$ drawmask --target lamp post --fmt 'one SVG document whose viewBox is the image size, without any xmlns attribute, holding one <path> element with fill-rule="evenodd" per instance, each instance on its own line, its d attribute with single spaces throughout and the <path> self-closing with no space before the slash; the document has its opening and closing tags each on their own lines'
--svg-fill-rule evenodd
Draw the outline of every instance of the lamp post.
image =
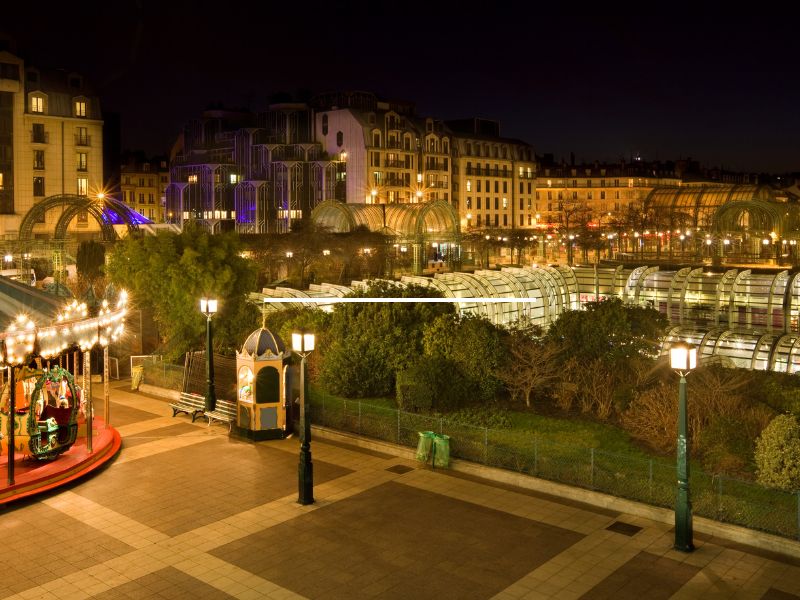
<svg viewBox="0 0 800 600">
<path fill-rule="evenodd" d="M 697 349 L 683 342 L 673 343 L 670 349 L 670 366 L 680 375 L 679 390 L 678 431 L 677 442 L 677 489 L 675 513 L 675 541 L 674 548 L 679 551 L 690 552 L 694 550 L 691 505 L 689 489 L 689 456 L 688 433 L 686 375 L 697 366 Z"/>
<path fill-rule="evenodd" d="M 212 343 L 212 317 L 217 311 L 218 307 L 218 303 L 217 299 L 202 298 L 200 301 L 200 311 L 207 317 L 206 348 L 207 360 L 206 364 L 207 384 L 207 391 L 205 401 L 205 411 L 211 411 L 215 410 L 216 404 L 216 400 L 214 384 L 214 373 Z"/>
<path fill-rule="evenodd" d="M 314 503 L 313 492 L 313 466 L 311 457 L 310 444 L 311 433 L 310 428 L 310 420 L 307 415 L 305 406 L 306 392 L 305 374 L 306 358 L 315 347 L 315 337 L 314 333 L 298 332 L 292 332 L 292 350 L 301 357 L 300 382 L 300 429 L 301 443 L 298 470 L 298 504 L 306 505 Z"/>
</svg>

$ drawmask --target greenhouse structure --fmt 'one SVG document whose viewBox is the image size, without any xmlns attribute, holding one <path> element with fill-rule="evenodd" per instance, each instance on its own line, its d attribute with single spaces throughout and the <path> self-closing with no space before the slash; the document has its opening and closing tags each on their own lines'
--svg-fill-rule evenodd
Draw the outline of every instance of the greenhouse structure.
<svg viewBox="0 0 800 600">
<path fill-rule="evenodd" d="M 683 340 L 697 345 L 701 357 L 714 357 L 725 364 L 745 368 L 793 373 L 800 370 L 800 330 L 797 323 L 800 310 L 800 274 L 785 270 L 775 273 L 755 273 L 748 269 L 714 270 L 708 267 L 663 271 L 659 267 L 641 266 L 635 268 L 592 266 L 507 267 L 500 270 L 479 270 L 473 273 L 438 273 L 433 277 L 403 276 L 398 285 L 416 284 L 436 289 L 446 298 L 453 298 L 458 312 L 483 316 L 501 325 L 523 321 L 546 328 L 565 311 L 581 309 L 588 302 L 606 298 L 619 298 L 629 305 L 651 307 L 665 315 L 672 325 L 664 342 L 665 349 L 674 341 Z M 351 285 L 315 284 L 305 291 L 288 288 L 265 289 L 252 297 L 268 310 L 278 309 L 288 304 L 269 303 L 271 298 L 317 298 L 315 305 L 323 310 L 332 311 L 336 300 L 368 285 L 366 281 L 354 281 Z M 495 298 L 509 299 L 501 302 L 479 301 Z"/>
</svg>

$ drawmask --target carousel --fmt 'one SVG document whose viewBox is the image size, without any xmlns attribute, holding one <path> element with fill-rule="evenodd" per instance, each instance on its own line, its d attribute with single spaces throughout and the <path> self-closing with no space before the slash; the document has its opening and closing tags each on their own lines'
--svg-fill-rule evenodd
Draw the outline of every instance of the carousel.
<svg viewBox="0 0 800 600">
<path fill-rule="evenodd" d="M 0 504 L 48 490 L 73 480 L 93 470 L 114 457 L 120 446 L 119 434 L 109 425 L 108 346 L 123 334 L 127 295 L 123 292 L 111 303 L 105 299 L 95 307 L 74 301 L 63 307 L 51 324 L 39 325 L 28 315 L 18 315 L 0 335 L 0 466 L 8 472 L 6 485 L 0 484 Z M 103 350 L 103 417 L 96 416 L 92 399 L 91 352 Z"/>
</svg>

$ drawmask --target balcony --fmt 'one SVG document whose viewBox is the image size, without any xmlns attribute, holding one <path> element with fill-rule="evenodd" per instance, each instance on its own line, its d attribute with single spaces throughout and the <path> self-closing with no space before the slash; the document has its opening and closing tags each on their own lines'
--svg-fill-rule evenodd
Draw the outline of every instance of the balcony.
<svg viewBox="0 0 800 600">
<path fill-rule="evenodd" d="M 385 160 L 385 167 L 398 168 L 403 168 L 412 169 L 409 162 L 408 166 L 404 160 Z"/>
<path fill-rule="evenodd" d="M 75 146 L 91 146 L 91 136 L 87 135 L 83 135 L 75 134 Z"/>
<path fill-rule="evenodd" d="M 49 132 L 41 132 L 31 131 L 31 143 L 45 144 L 49 143 Z"/>
</svg>

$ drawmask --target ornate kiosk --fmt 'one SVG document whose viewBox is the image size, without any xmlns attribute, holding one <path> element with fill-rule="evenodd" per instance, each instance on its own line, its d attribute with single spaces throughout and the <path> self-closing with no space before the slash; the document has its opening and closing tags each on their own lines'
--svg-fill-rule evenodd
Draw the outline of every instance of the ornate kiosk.
<svg viewBox="0 0 800 600">
<path fill-rule="evenodd" d="M 241 353 L 237 353 L 237 432 L 243 436 L 256 441 L 268 439 L 278 439 L 287 436 L 287 427 L 291 427 L 291 417 L 288 413 L 291 409 L 291 405 L 287 400 L 288 361 L 291 353 L 287 350 L 281 338 L 263 327 L 250 334 L 243 345 Z"/>
</svg>

